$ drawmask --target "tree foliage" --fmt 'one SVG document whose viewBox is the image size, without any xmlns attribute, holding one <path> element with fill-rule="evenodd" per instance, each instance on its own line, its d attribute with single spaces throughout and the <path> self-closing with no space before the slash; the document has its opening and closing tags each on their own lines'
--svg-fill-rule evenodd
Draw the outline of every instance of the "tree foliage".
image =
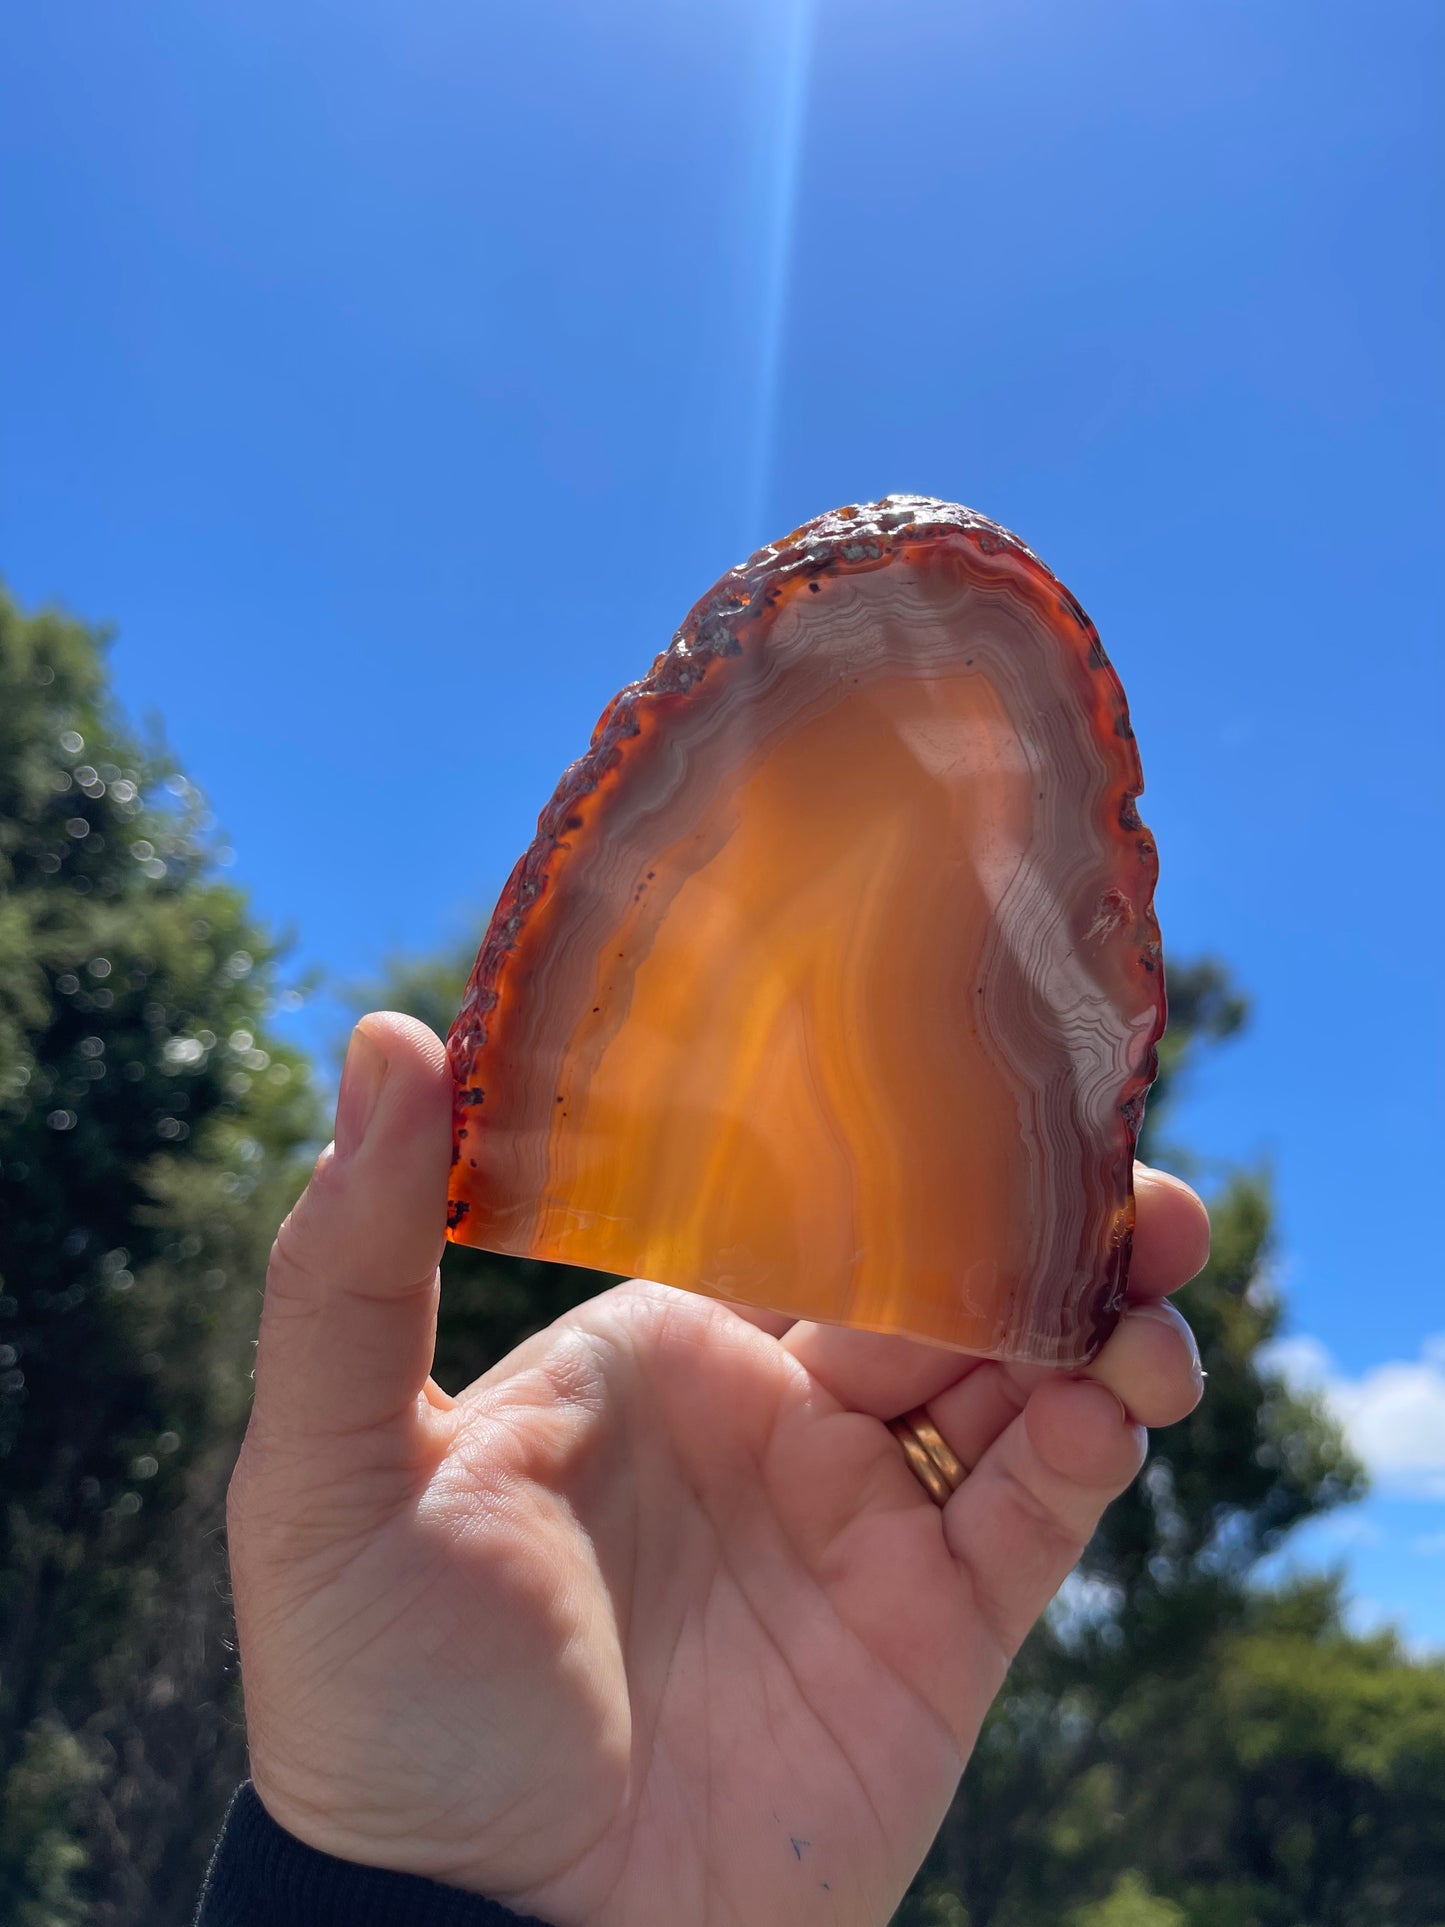
<svg viewBox="0 0 1445 1927">
<path fill-rule="evenodd" d="M 110 703 L 102 638 L 55 612 L 26 615 L 0 595 L 0 1555 L 0 1917 L 24 1927 L 184 1917 L 195 1881 L 194 1830 L 209 1829 L 243 1758 L 228 1678 L 220 1503 L 249 1388 L 249 1347 L 266 1244 L 295 1178 L 297 1149 L 315 1130 L 308 1066 L 268 1034 L 276 954 L 237 890 L 219 878 L 203 801 L 161 747 L 139 745 Z"/>
</svg>

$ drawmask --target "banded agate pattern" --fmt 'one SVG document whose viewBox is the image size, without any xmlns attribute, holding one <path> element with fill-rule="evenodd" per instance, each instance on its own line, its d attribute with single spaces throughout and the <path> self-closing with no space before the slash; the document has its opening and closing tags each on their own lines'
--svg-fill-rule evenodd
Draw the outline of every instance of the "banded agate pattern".
<svg viewBox="0 0 1445 1927">
<path fill-rule="evenodd" d="M 731 572 L 701 601 L 647 676 L 608 706 L 586 755 L 567 771 L 499 901 L 448 1044 L 458 1097 L 449 1235 L 486 1248 L 647 1277 L 734 1301 L 1019 1360 L 1071 1365 L 1090 1357 L 1116 1318 L 1125 1288 L 1133 1219 L 1132 1156 L 1165 1012 L 1151 841 L 1134 807 L 1143 780 L 1121 686 L 1080 606 L 1020 541 L 969 510 L 921 497 L 896 497 L 819 517 Z"/>
</svg>

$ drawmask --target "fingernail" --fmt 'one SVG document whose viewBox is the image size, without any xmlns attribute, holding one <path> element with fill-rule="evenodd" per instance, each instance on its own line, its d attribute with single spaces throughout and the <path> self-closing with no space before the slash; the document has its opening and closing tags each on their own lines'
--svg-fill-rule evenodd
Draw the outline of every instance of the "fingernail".
<svg viewBox="0 0 1445 1927">
<path fill-rule="evenodd" d="M 344 1064 L 338 1097 L 334 1131 L 335 1154 L 339 1157 L 349 1156 L 360 1148 L 377 1104 L 388 1068 L 387 1057 L 375 1041 L 358 1026 L 352 1034 Z"/>
</svg>

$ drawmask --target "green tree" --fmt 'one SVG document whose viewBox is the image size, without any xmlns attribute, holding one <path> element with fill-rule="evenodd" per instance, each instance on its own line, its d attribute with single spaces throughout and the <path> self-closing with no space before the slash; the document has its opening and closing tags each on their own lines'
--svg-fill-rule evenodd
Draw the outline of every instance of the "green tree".
<svg viewBox="0 0 1445 1927">
<path fill-rule="evenodd" d="M 1178 1787 L 1156 1806 L 1159 1818 L 1180 1849 L 1171 1876 L 1197 1927 L 1314 1927 L 1440 1927 L 1445 1920 L 1445 1662 L 1411 1660 L 1394 1635 L 1353 1636 L 1341 1628 L 1338 1589 L 1327 1581 L 1259 1598 L 1240 1629 L 1222 1636 L 1215 1666 L 1219 1697 L 1212 1719 L 1194 1721 L 1187 1778 L 1228 1791 L 1206 1827 L 1182 1814 Z"/>
<path fill-rule="evenodd" d="M 162 748 L 137 743 L 111 703 L 102 636 L 54 611 L 27 615 L 0 592 L 0 1917 L 24 1927 L 186 1920 L 222 1800 L 244 1760 L 230 1679 L 220 1528 L 223 1491 L 249 1392 L 249 1347 L 265 1250 L 297 1177 L 297 1151 L 315 1132 L 315 1106 L 307 1064 L 270 1035 L 276 953 L 239 892 L 218 875 L 204 802 Z"/>
<path fill-rule="evenodd" d="M 1083 1904 L 1070 1915 L 1070 1927 L 1186 1927 L 1186 1917 L 1182 1908 L 1156 1895 L 1136 1872 L 1130 1871 L 1122 1875 L 1103 1899 Z"/>
</svg>

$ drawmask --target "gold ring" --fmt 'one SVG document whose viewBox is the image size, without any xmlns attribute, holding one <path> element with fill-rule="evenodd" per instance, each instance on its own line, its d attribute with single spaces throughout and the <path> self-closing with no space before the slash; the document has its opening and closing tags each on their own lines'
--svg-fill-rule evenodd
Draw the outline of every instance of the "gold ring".
<svg viewBox="0 0 1445 1927">
<path fill-rule="evenodd" d="M 968 1470 L 948 1445 L 927 1414 L 926 1407 L 921 1407 L 889 1422 L 889 1429 L 899 1441 L 908 1464 L 935 1503 L 942 1508 L 968 1476 Z"/>
</svg>

